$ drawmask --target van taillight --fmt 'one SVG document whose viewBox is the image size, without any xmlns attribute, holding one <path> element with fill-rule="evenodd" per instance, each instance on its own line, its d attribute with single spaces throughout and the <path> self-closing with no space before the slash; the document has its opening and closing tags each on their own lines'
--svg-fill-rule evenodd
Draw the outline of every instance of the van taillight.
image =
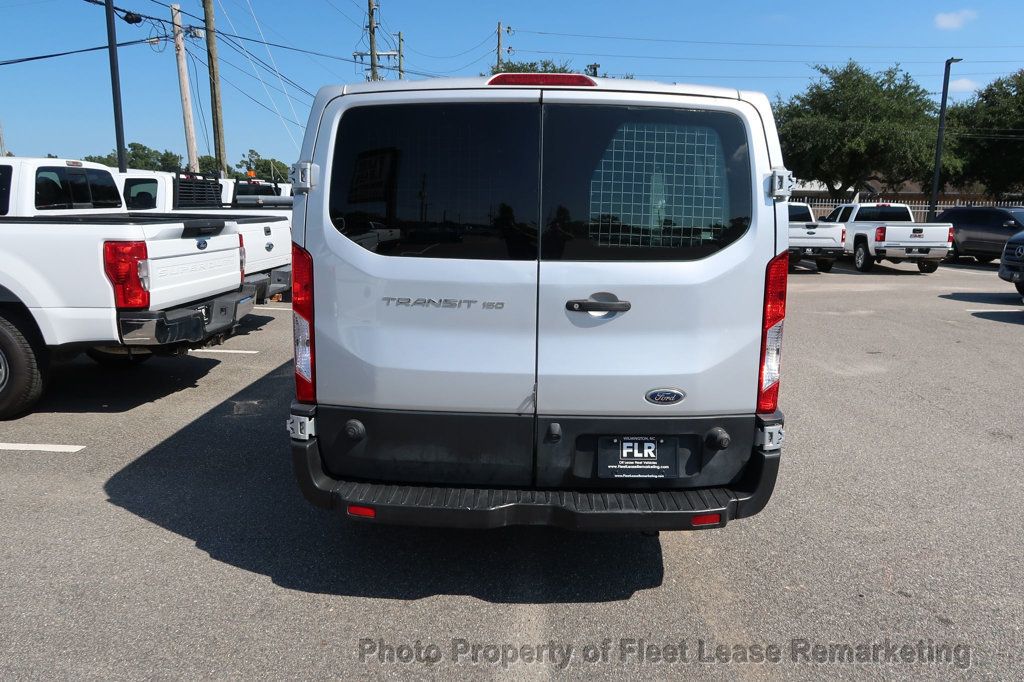
<svg viewBox="0 0 1024 682">
<path fill-rule="evenodd" d="M 584 75 L 580 74 L 556 73 L 504 73 L 493 76 L 486 85 L 553 86 L 596 86 L 596 82 Z"/>
<path fill-rule="evenodd" d="M 789 257 L 786 251 L 771 259 L 766 270 L 760 367 L 758 387 L 757 413 L 772 413 L 777 411 L 780 374 L 781 347 L 785 314 Z"/>
<path fill-rule="evenodd" d="M 106 241 L 103 245 L 104 270 L 114 289 L 115 305 L 117 309 L 147 309 L 150 304 L 150 294 L 148 290 L 149 276 L 146 243 L 141 241 Z"/>
<path fill-rule="evenodd" d="M 886 226 L 879 226 L 875 228 L 874 239 L 875 242 L 884 242 L 886 238 Z"/>
<path fill-rule="evenodd" d="M 244 285 L 245 278 L 246 256 L 246 252 L 244 242 L 244 236 L 240 233 L 238 234 L 239 240 L 240 270 L 240 283 Z"/>
<path fill-rule="evenodd" d="M 313 290 L 313 266 L 311 254 L 293 242 L 292 247 L 292 297 L 294 353 L 294 368 L 297 402 L 314 403 L 316 398 L 315 381 L 314 311 Z"/>
</svg>

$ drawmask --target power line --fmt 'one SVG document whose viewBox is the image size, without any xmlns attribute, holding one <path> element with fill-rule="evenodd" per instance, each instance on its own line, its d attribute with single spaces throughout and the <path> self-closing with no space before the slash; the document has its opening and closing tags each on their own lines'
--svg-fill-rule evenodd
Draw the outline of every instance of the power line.
<svg viewBox="0 0 1024 682">
<path fill-rule="evenodd" d="M 282 88 L 285 92 L 290 109 L 294 118 L 299 118 L 294 108 L 291 97 L 288 94 L 285 84 L 269 46 L 265 46 L 269 58 L 274 72 L 277 76 Z M 260 24 L 252 5 L 251 0 L 245 0 L 248 6 L 261 39 L 265 38 Z M 295 149 L 299 149 L 298 144 Z"/>
<path fill-rule="evenodd" d="M 745 58 L 690 57 L 635 54 L 614 54 L 610 53 L 534 50 L 518 48 L 514 52 L 520 52 L 546 55 L 600 57 L 655 60 L 712 62 L 761 63 L 775 63 L 814 64 L 843 66 L 850 60 L 838 62 L 833 60 Z M 1021 60 L 972 60 L 971 63 L 1020 63 Z M 859 60 L 859 64 L 879 64 L 894 65 L 893 60 Z M 919 61 L 899 61 L 894 64 L 929 64 L 933 65 L 943 63 L 932 60 Z"/>
<path fill-rule="evenodd" d="M 406 48 L 413 52 L 421 56 L 433 59 L 454 59 L 465 55 L 476 50 L 480 47 L 492 40 L 495 33 L 493 29 L 486 37 L 477 44 L 470 48 L 457 54 L 440 56 L 438 55 L 432 55 L 418 51 L 413 48 Z"/>
<path fill-rule="evenodd" d="M 1023 49 L 1024 45 L 885 45 L 878 44 L 786 43 L 749 42 L 710 41 L 615 35 L 601 35 L 574 33 L 565 33 L 519 29 L 515 28 L 513 32 L 547 36 L 647 42 L 703 45 L 736 46 L 812 48 L 862 49 L 942 49 L 946 50 L 977 49 Z"/>
<path fill-rule="evenodd" d="M 206 147 L 207 155 L 212 157 L 211 149 L 209 128 L 203 108 L 201 98 L 201 90 L 198 86 L 199 80 L 199 74 L 195 59 L 191 53 L 186 49 L 186 53 L 193 68 L 194 75 L 195 89 L 194 93 L 201 120 L 203 124 L 201 129 L 203 133 Z M 192 83 L 190 83 L 190 90 L 192 87 Z"/>
<path fill-rule="evenodd" d="M 231 81 L 221 76 L 222 80 L 244 96 L 249 99 L 254 103 L 272 113 L 275 113 L 281 120 L 286 121 L 304 129 L 305 125 L 282 116 L 273 109 L 257 99 L 235 84 Z M 186 46 L 186 52 L 206 68 L 208 64 L 200 58 L 191 53 Z"/>
<path fill-rule="evenodd" d="M 5 66 L 41 60 L 108 49 L 108 45 L 100 46 L 40 55 L 16 58 L 0 61 L 0 66 Z M 121 47 L 136 45 L 156 41 L 166 40 L 168 36 L 161 36 L 154 38 L 149 38 L 120 42 L 115 45 Z"/>
</svg>

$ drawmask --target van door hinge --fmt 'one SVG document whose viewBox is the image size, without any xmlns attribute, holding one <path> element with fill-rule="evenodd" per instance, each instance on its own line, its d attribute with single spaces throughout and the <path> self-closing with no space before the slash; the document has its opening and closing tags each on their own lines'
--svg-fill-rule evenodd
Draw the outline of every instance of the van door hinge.
<svg viewBox="0 0 1024 682">
<path fill-rule="evenodd" d="M 291 415 L 286 423 L 286 427 L 292 439 L 303 440 L 309 440 L 310 437 L 316 436 L 315 418 L 297 415 Z"/>
<path fill-rule="evenodd" d="M 293 188 L 293 193 L 307 193 L 318 183 L 319 169 L 318 165 L 311 162 L 300 161 L 295 163 L 291 166 L 290 177 Z"/>
<path fill-rule="evenodd" d="M 794 176 L 792 172 L 784 168 L 773 168 L 771 176 L 771 195 L 774 200 L 788 200 L 792 194 L 795 184 Z"/>
<path fill-rule="evenodd" d="M 755 445 L 760 446 L 765 452 L 775 451 L 781 449 L 784 439 L 784 429 L 782 424 L 769 424 L 757 430 L 755 434 Z"/>
</svg>

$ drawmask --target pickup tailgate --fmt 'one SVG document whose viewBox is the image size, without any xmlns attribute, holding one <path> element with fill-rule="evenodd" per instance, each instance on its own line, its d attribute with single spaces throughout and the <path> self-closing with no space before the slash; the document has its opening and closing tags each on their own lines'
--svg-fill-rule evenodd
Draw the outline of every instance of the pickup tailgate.
<svg viewBox="0 0 1024 682">
<path fill-rule="evenodd" d="M 278 217 L 262 217 L 258 218 L 238 219 L 238 232 L 244 236 L 246 251 L 246 266 L 245 271 L 247 275 L 263 272 L 290 264 L 291 255 L 291 239 L 290 219 Z"/>
<path fill-rule="evenodd" d="M 838 248 L 842 247 L 841 237 L 842 233 L 842 225 L 826 223 L 805 223 L 789 222 L 789 242 L 791 247 Z"/>
<path fill-rule="evenodd" d="M 948 245 L 948 235 L 951 224 L 947 223 L 884 222 L 877 225 L 885 227 L 885 235 L 884 246 L 929 247 L 944 247 Z"/>
<path fill-rule="evenodd" d="M 238 235 L 234 233 L 231 222 L 222 227 L 210 224 L 223 221 L 179 221 L 175 224 L 166 223 L 146 225 L 144 229 L 146 241 L 150 299 L 150 310 L 160 310 L 206 298 L 239 288 L 241 279 L 241 262 Z"/>
</svg>

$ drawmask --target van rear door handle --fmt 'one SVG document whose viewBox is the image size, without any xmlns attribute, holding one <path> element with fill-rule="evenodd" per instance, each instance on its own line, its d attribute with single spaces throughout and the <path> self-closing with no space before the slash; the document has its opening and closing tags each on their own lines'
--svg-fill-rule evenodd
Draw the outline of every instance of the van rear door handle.
<svg viewBox="0 0 1024 682">
<path fill-rule="evenodd" d="M 625 312 L 631 310 L 631 304 L 627 301 L 600 301 L 587 299 L 581 300 L 570 300 L 566 302 L 566 310 L 577 312 Z"/>
</svg>

